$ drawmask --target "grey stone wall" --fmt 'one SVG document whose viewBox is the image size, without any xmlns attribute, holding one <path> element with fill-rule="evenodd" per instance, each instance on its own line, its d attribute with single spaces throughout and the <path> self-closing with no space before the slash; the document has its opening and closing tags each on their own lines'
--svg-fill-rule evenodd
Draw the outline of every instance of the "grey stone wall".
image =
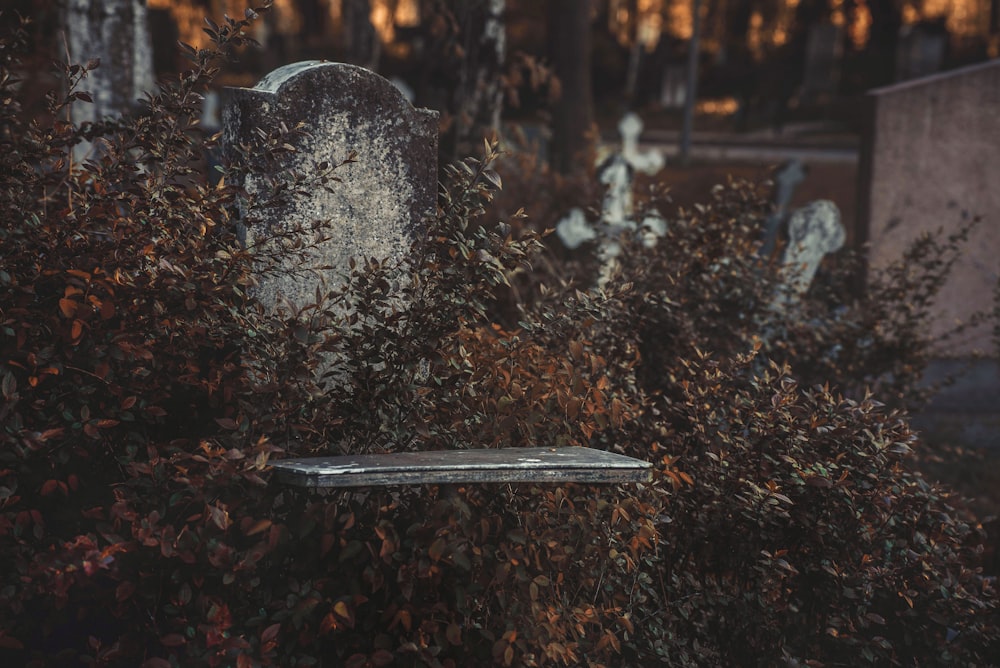
<svg viewBox="0 0 1000 668">
<path fill-rule="evenodd" d="M 870 244 L 869 265 L 874 270 L 899 257 L 908 244 L 923 232 L 937 230 L 954 231 L 962 224 L 963 212 L 984 217 L 935 305 L 935 321 L 927 323 L 932 333 L 942 333 L 978 310 L 992 308 L 992 295 L 1000 269 L 1000 59 L 875 90 L 870 92 L 872 117 L 862 153 L 860 231 Z M 977 350 L 991 353 L 990 328 L 982 326 L 939 352 L 943 357 L 964 357 Z"/>
</svg>

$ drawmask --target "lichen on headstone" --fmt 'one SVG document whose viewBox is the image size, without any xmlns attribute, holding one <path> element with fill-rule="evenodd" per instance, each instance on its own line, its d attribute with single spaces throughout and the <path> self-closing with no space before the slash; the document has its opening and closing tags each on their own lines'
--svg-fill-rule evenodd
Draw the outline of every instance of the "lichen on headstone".
<svg viewBox="0 0 1000 668">
<path fill-rule="evenodd" d="M 287 273 L 261 276 L 256 295 L 263 303 L 276 306 L 285 299 L 299 307 L 312 302 L 318 285 L 333 289 L 348 275 L 350 258 L 405 261 L 413 241 L 421 236 L 425 219 L 436 211 L 438 122 L 436 112 L 414 108 L 391 82 L 359 66 L 321 61 L 307 61 L 284 66 L 268 74 L 253 88 L 230 88 L 223 112 L 224 142 L 228 148 L 255 144 L 259 131 L 268 132 L 301 124 L 306 134 L 292 138 L 295 152 L 283 154 L 273 169 L 286 174 L 314 174 L 322 163 L 338 165 L 354 154 L 354 160 L 335 169 L 339 182 L 315 188 L 247 219 L 247 245 L 277 233 L 309 229 L 316 220 L 329 224 L 329 236 L 308 257 L 308 266 L 289 266 Z M 250 169 L 241 185 L 252 194 L 268 185 Z"/>
</svg>

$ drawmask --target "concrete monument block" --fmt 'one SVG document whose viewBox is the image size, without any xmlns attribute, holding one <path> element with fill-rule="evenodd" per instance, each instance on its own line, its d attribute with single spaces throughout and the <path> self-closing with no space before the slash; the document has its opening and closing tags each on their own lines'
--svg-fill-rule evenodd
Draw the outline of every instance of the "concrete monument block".
<svg viewBox="0 0 1000 668">
<path fill-rule="evenodd" d="M 923 332 L 934 340 L 952 330 L 958 323 L 969 323 L 973 314 L 994 309 L 994 291 L 1000 271 L 1000 120 L 1000 59 L 869 91 L 870 115 L 861 153 L 858 220 L 860 241 L 868 243 L 868 267 L 872 273 L 899 259 L 906 248 L 922 234 L 943 230 L 945 236 L 967 223 L 967 216 L 981 215 L 982 221 L 972 232 L 931 308 Z M 955 445 L 998 446 L 1000 375 L 991 322 L 986 321 L 938 344 L 924 378 L 931 384 L 953 375 L 958 381 L 940 394 L 915 420 L 924 433 Z M 982 351 L 993 359 L 972 361 L 971 355 Z"/>
<path fill-rule="evenodd" d="M 391 82 L 359 66 L 321 61 L 307 61 L 284 66 L 268 74 L 253 89 L 230 88 L 222 116 L 225 145 L 253 144 L 257 130 L 272 131 L 284 125 L 290 128 L 301 123 L 308 134 L 297 141 L 296 152 L 287 155 L 278 169 L 291 173 L 310 174 L 322 163 L 339 164 L 355 153 L 355 160 L 338 168 L 334 174 L 343 180 L 327 189 L 319 187 L 249 221 L 247 242 L 298 226 L 308 226 L 318 220 L 332 223 L 332 238 L 320 244 L 309 260 L 312 275 L 303 275 L 301 267 L 290 267 L 298 272 L 296 276 L 264 277 L 257 290 L 262 303 L 276 305 L 283 299 L 300 306 L 313 301 L 317 284 L 334 287 L 347 276 L 350 258 L 376 258 L 402 262 L 423 230 L 425 218 L 434 214 L 436 208 L 438 127 L 437 112 L 414 108 Z M 243 185 L 252 194 L 264 185 L 251 173 Z"/>
<path fill-rule="evenodd" d="M 938 337 L 978 312 L 993 309 L 993 294 L 1000 268 L 1000 162 L 997 158 L 1000 136 L 1000 60 L 995 60 L 870 91 L 871 114 L 859 164 L 861 189 L 858 214 L 860 243 L 868 242 L 868 266 L 872 272 L 888 266 L 921 234 L 944 229 L 945 235 L 957 230 L 969 216 L 981 216 L 983 221 L 972 234 L 932 308 L 933 319 L 926 324 L 931 337 Z M 965 358 L 975 351 L 991 352 L 991 323 L 985 323 L 952 340 L 937 353 L 948 358 Z"/>
</svg>

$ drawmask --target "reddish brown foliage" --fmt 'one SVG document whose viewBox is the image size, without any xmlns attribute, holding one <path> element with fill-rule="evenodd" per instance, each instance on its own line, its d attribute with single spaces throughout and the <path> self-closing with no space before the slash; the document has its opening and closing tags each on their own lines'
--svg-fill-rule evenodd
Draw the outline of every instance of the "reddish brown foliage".
<svg viewBox="0 0 1000 668">
<path fill-rule="evenodd" d="M 347 282 L 296 313 L 274 315 L 253 301 L 255 273 L 276 270 L 271 253 L 304 251 L 281 243 L 248 251 L 238 245 L 229 212 L 262 204 L 231 185 L 210 189 L 197 171 L 197 92 L 214 74 L 217 51 L 190 53 L 195 67 L 150 101 L 144 114 L 96 129 L 28 122 L 17 111 L 13 53 L 4 42 L 0 96 L 0 234 L 4 260 L 0 276 L 0 656 L 6 665 L 192 666 L 427 665 L 773 665 L 783 660 L 951 665 L 981 662 L 997 648 L 996 599 L 975 566 L 970 527 L 949 510 L 949 496 L 898 466 L 913 438 L 904 421 L 863 395 L 849 401 L 823 388 L 801 389 L 809 349 L 774 340 L 754 355 L 752 339 L 769 325 L 751 235 L 759 201 L 746 189 L 723 189 L 713 204 L 671 222 L 671 236 L 654 251 L 633 250 L 622 263 L 626 279 L 603 292 L 570 290 L 535 268 L 540 239 L 520 222 L 475 225 L 500 181 L 486 162 L 467 160 L 453 167 L 440 211 L 406 267 L 361 260 Z M 267 460 L 282 454 L 528 445 L 583 444 L 622 451 L 659 464 L 655 483 L 627 488 L 482 486 L 442 499 L 434 487 L 310 495 L 268 486 Z M 309 176 L 272 175 L 274 197 L 336 184 L 328 170 Z M 66 151 L 84 135 L 102 139 L 100 158 L 71 168 Z M 243 20 L 211 28 L 222 47 L 242 40 Z M 264 157 L 286 149 L 281 135 L 235 151 Z M 504 326 L 493 325 L 497 292 L 505 293 Z M 510 298 L 507 286 L 519 275 L 523 299 Z M 330 370 L 324 390 L 315 374 L 321 366 Z M 788 358 L 792 370 L 762 358 Z M 84 71 L 66 68 L 71 84 Z M 53 99 L 53 119 L 65 109 Z"/>
</svg>

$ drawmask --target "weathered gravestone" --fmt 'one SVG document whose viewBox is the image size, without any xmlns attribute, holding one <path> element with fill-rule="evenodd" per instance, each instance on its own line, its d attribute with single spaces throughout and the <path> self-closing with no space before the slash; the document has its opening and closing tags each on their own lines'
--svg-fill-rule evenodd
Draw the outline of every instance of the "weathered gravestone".
<svg viewBox="0 0 1000 668">
<path fill-rule="evenodd" d="M 334 287 L 345 279 L 351 258 L 373 258 L 405 261 L 412 242 L 422 231 L 425 218 L 435 213 L 436 201 L 438 125 L 437 112 L 414 108 L 391 82 L 359 66 L 321 61 L 304 61 L 273 70 L 252 89 L 230 88 L 222 116 L 225 146 L 254 145 L 258 130 L 267 132 L 301 123 L 308 134 L 295 140 L 295 153 L 287 154 L 277 169 L 289 174 L 314 172 L 321 163 L 339 164 L 355 153 L 355 160 L 336 169 L 335 173 L 342 181 L 327 189 L 319 187 L 250 218 L 245 240 L 250 246 L 258 239 L 300 226 L 307 228 L 315 221 L 331 221 L 331 235 L 310 254 L 308 267 L 288 266 L 289 275 L 262 276 L 257 295 L 264 304 L 277 305 L 284 299 L 300 307 L 313 301 L 318 284 Z M 253 195 L 266 184 L 252 173 L 245 178 L 244 188 Z"/>
<path fill-rule="evenodd" d="M 776 298 L 776 303 L 779 307 L 787 305 L 795 301 L 808 290 L 824 256 L 842 248 L 846 239 L 846 233 L 840 219 L 840 212 L 836 205 L 828 200 L 816 200 L 792 213 L 788 225 L 788 242 L 783 259 L 783 267 L 785 282 Z"/>
<path fill-rule="evenodd" d="M 152 50 L 147 20 L 146 4 L 144 0 L 69 0 L 65 7 L 64 17 L 69 57 L 73 62 L 84 64 L 95 60 L 100 62 L 100 66 L 91 72 L 78 88 L 89 93 L 93 103 L 75 102 L 71 109 L 72 120 L 77 124 L 99 121 L 108 117 L 117 117 L 133 108 L 140 97 L 153 88 Z M 79 160 L 88 156 L 92 149 L 88 141 L 74 147 L 74 158 Z"/>
<path fill-rule="evenodd" d="M 330 190 L 317 188 L 307 196 L 297 197 L 248 221 L 247 244 L 282 227 L 295 233 L 316 219 L 332 221 L 336 235 L 320 247 L 312 259 L 317 266 L 330 265 L 318 275 L 264 277 L 257 298 L 276 307 L 283 298 L 299 306 L 312 299 L 317 285 L 341 279 L 352 256 L 405 260 L 412 241 L 436 206 L 437 113 L 413 108 L 400 91 L 383 78 L 356 66 L 313 61 L 286 66 L 273 71 L 253 89 L 232 89 L 222 117 L 226 146 L 255 145 L 257 134 L 302 123 L 311 134 L 298 139 L 297 151 L 287 155 L 276 169 L 307 174 L 323 162 L 338 164 L 355 152 L 357 157 L 337 174 L 343 179 Z M 463 451 L 375 454 L 289 460 L 275 463 L 277 481 L 305 487 L 339 487 L 470 482 L 647 482 L 652 478 L 651 464 L 611 453 L 573 447 L 559 448 L 472 449 Z M 244 176 L 244 188 L 252 194 L 269 182 L 251 171 Z"/>
</svg>

